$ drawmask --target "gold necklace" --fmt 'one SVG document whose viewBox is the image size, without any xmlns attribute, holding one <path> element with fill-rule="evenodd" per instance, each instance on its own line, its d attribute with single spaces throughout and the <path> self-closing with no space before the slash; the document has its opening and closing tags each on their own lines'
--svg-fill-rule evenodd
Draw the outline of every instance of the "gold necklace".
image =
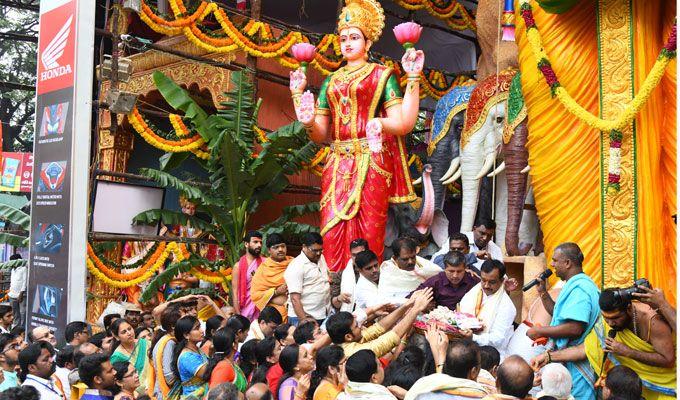
<svg viewBox="0 0 680 400">
<path fill-rule="evenodd" d="M 365 63 L 357 67 L 350 67 L 346 66 L 340 69 L 334 76 L 334 80 L 335 80 L 343 85 L 338 85 L 339 101 L 340 101 L 338 113 L 340 117 L 342 124 L 346 125 L 350 122 L 352 113 L 352 108 L 350 104 L 350 94 L 352 89 L 350 86 L 350 82 L 354 80 L 358 76 L 362 75 L 368 67 L 369 69 L 371 65 L 370 63 Z M 347 106 L 347 111 L 344 110 Z"/>
</svg>

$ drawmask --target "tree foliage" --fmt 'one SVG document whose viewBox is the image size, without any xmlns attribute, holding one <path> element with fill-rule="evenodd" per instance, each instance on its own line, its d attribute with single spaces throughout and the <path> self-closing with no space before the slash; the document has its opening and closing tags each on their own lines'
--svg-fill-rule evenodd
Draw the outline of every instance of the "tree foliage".
<svg viewBox="0 0 680 400">
<path fill-rule="evenodd" d="M 304 128 L 299 122 L 295 122 L 267 135 L 268 141 L 259 144 L 254 130 L 259 102 L 253 100 L 253 85 L 244 72 L 231 72 L 231 89 L 226 94 L 227 100 L 216 113 L 209 114 L 196 103 L 186 91 L 158 70 L 153 76 L 156 86 L 169 105 L 183 113 L 185 122 L 194 132 L 198 132 L 206 143 L 210 156 L 208 160 L 202 160 L 192 156 L 208 177 L 208 182 L 200 183 L 181 179 L 175 171 L 188 157 L 183 153 L 161 156 L 159 169 L 141 169 L 140 173 L 150 178 L 163 187 L 175 189 L 197 205 L 197 216 L 190 216 L 174 211 L 153 209 L 141 213 L 134 218 L 134 223 L 153 224 L 161 221 L 167 224 L 188 224 L 199 229 L 216 240 L 226 251 L 226 264 L 235 265 L 238 260 L 248 220 L 263 201 L 272 199 L 283 191 L 289 184 L 288 176 L 298 173 L 304 164 L 312 159 L 319 147 L 309 140 Z M 316 227 L 291 222 L 292 219 L 305 213 L 318 210 L 318 204 L 287 208 L 282 217 L 276 220 L 277 231 L 299 232 L 312 230 Z M 142 295 L 144 300 L 178 273 L 188 270 L 189 264 L 184 261 L 156 277 Z M 206 267 L 211 264 L 206 260 L 197 260 Z M 198 215 L 207 215 L 210 219 L 201 219 Z M 196 255 L 192 255 L 191 262 L 197 262 Z M 266 232 L 275 227 L 267 227 Z"/>
<path fill-rule="evenodd" d="M 35 109 L 34 104 L 35 91 L 17 89 L 2 83 L 35 86 L 38 21 L 38 13 L 31 10 L 38 7 L 39 0 L 14 0 L 16 4 L 22 8 L 11 7 L 3 3 L 0 8 L 0 77 L 0 120 L 2 124 L 3 140 L 2 151 L 32 151 Z"/>
</svg>

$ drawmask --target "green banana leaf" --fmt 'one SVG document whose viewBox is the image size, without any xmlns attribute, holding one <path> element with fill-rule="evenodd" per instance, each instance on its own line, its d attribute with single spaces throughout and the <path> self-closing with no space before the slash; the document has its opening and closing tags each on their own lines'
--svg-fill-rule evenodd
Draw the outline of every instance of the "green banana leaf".
<svg viewBox="0 0 680 400">
<path fill-rule="evenodd" d="M 0 270 L 5 270 L 10 269 L 17 268 L 21 266 L 28 266 L 28 260 L 22 259 L 18 259 L 20 260 L 13 260 L 2 263 L 0 263 Z"/>
<path fill-rule="evenodd" d="M 147 177 L 153 180 L 163 187 L 171 187 L 179 191 L 192 200 L 204 198 L 203 193 L 199 188 L 190 184 L 186 183 L 178 178 L 166 172 L 158 170 L 146 168 L 139 168 L 139 174 Z"/>
<path fill-rule="evenodd" d="M 192 227 L 202 230 L 203 232 L 212 234 L 217 229 L 213 225 L 195 216 L 190 216 L 179 211 L 160 209 L 151 209 L 138 214 L 133 219 L 133 224 L 152 225 L 161 222 L 166 225 L 186 225 L 190 223 Z"/>
<path fill-rule="evenodd" d="M 13 224 L 18 225 L 21 229 L 26 231 L 30 230 L 30 216 L 24 212 L 19 209 L 9 205 L 5 204 L 0 204 L 0 217 Z"/>
<path fill-rule="evenodd" d="M 0 232 L 0 243 L 7 244 L 17 247 L 27 247 L 29 242 L 28 237 L 25 237 L 17 235 L 4 232 Z"/>
</svg>

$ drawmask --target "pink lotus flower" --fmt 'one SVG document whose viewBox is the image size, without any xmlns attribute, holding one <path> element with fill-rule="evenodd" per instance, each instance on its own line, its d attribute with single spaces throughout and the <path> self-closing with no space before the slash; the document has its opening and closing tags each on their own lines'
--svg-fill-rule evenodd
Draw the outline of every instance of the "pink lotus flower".
<svg viewBox="0 0 680 400">
<path fill-rule="evenodd" d="M 413 47 L 415 43 L 417 43 L 420 37 L 423 28 L 419 24 L 412 22 L 406 22 L 398 25 L 393 28 L 393 31 L 398 42 L 403 45 L 405 49 Z"/>
<path fill-rule="evenodd" d="M 304 72 L 306 72 L 306 68 L 309 62 L 313 60 L 315 56 L 316 48 L 315 46 L 309 43 L 298 43 L 291 46 L 291 51 L 295 59 L 301 63 L 301 66 Z"/>
</svg>

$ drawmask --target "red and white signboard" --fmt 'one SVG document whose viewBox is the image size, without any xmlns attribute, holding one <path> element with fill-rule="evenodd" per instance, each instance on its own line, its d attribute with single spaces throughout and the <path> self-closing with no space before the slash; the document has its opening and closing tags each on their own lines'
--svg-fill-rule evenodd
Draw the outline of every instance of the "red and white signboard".
<svg viewBox="0 0 680 400">
<path fill-rule="evenodd" d="M 38 95 L 73 86 L 74 80 L 77 2 L 74 0 L 69 1 L 50 1 L 50 6 L 46 7 L 41 6 L 39 37 L 39 49 L 37 91 Z"/>
<path fill-rule="evenodd" d="M 54 335 L 62 338 L 66 322 L 85 319 L 86 285 L 86 270 L 85 261 L 87 238 L 88 184 L 93 80 L 95 2 L 82 0 L 40 0 L 38 57 L 37 61 L 36 132 L 34 143 L 33 179 L 31 205 L 31 225 L 27 299 L 27 327 L 48 326 L 58 332 Z M 9 184 L 16 180 L 18 162 L 11 161 L 4 165 L 0 181 Z"/>
</svg>

